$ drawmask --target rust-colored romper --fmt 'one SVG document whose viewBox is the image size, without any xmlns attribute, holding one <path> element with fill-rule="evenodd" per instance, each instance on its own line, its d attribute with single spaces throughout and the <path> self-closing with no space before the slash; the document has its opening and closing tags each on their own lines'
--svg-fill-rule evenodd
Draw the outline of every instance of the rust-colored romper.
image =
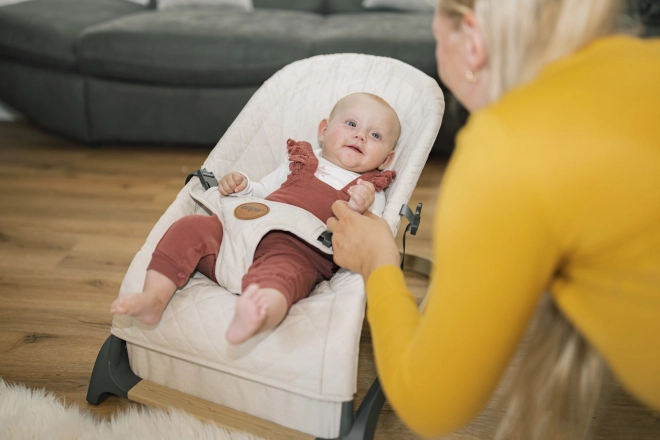
<svg viewBox="0 0 660 440">
<path fill-rule="evenodd" d="M 275 288 L 284 294 L 289 306 L 308 296 L 318 282 L 330 279 L 338 267 L 334 263 L 331 255 L 325 254 L 291 233 L 280 231 L 271 231 L 263 237 L 256 249 L 252 265 L 242 279 L 242 289 L 255 282 L 261 287 Z M 196 269 L 216 282 L 215 268 L 223 233 L 223 227 L 217 216 L 188 215 L 173 223 L 157 245 L 148 268 L 163 274 L 173 281 L 178 287 L 182 287 Z M 309 143 L 289 140 L 287 144 L 291 172 L 280 188 L 268 195 L 265 199 L 297 206 L 310 212 L 325 223 L 333 214 L 330 206 L 337 200 L 349 201 L 348 189 L 357 183 L 358 178 L 373 183 L 378 192 L 388 186 L 395 176 L 395 172 L 374 170 L 363 174 L 338 191 L 315 177 L 318 161 Z"/>
</svg>

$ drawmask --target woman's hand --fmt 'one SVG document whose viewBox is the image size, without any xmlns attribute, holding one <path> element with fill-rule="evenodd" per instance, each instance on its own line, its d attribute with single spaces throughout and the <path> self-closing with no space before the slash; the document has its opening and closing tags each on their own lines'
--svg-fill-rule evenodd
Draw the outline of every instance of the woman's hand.
<svg viewBox="0 0 660 440">
<path fill-rule="evenodd" d="M 388 223 L 383 219 L 369 212 L 360 214 L 350 209 L 347 203 L 343 201 L 337 201 L 331 206 L 335 217 L 328 219 L 327 224 L 329 230 L 333 233 L 332 240 L 335 264 L 361 274 L 365 282 L 373 271 L 381 266 L 390 265 L 399 266 L 399 251 Z"/>
</svg>

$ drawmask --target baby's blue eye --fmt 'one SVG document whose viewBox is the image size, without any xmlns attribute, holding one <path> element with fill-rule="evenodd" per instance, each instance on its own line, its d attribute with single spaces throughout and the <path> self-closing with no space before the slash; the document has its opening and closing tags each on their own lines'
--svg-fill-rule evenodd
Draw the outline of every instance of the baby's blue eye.
<svg viewBox="0 0 660 440">
<path fill-rule="evenodd" d="M 372 133 L 372 136 L 377 139 L 381 139 L 381 135 L 378 133 Z"/>
<path fill-rule="evenodd" d="M 358 125 L 353 121 L 348 121 L 347 124 L 348 125 L 351 127 L 355 127 Z"/>
</svg>

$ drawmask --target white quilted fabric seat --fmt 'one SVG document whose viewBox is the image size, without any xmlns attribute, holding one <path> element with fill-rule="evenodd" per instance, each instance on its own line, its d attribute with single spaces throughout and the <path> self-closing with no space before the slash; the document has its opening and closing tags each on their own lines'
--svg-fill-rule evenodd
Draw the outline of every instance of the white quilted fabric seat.
<svg viewBox="0 0 660 440">
<path fill-rule="evenodd" d="M 322 438 L 338 437 L 342 403 L 351 401 L 356 391 L 358 348 L 365 307 L 364 285 L 360 276 L 342 268 L 329 282 L 320 283 L 308 298 L 294 305 L 285 321 L 274 330 L 235 347 L 227 345 L 224 335 L 233 314 L 237 297 L 200 274 L 195 275 L 183 289 L 177 291 L 157 327 L 144 326 L 128 317 L 115 316 L 111 333 L 126 341 L 131 368 L 141 378 Z M 316 146 L 316 131 L 319 121 L 328 115 L 335 102 L 346 94 L 362 91 L 380 95 L 396 109 L 402 123 L 402 132 L 392 167 L 398 176 L 387 191 L 387 204 L 384 216 L 395 234 L 400 222 L 399 210 L 409 199 L 438 132 L 444 109 L 443 94 L 435 81 L 413 67 L 393 59 L 357 54 L 337 54 L 319 56 L 295 62 L 279 71 L 257 91 L 201 167 L 221 177 L 231 170 L 245 171 L 254 179 L 260 179 L 286 159 L 286 139 L 306 140 Z M 201 191 L 199 180 L 193 177 L 155 226 L 130 266 L 119 294 L 141 291 L 150 257 L 160 238 L 174 221 L 185 215 L 206 212 L 190 195 L 190 191 Z"/>
</svg>

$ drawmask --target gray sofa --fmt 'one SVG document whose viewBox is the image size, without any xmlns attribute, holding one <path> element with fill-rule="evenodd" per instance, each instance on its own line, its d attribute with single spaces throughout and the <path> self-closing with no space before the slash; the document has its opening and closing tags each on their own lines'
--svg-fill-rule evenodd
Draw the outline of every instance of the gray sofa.
<svg viewBox="0 0 660 440">
<path fill-rule="evenodd" d="M 88 144 L 126 143 L 187 144 L 214 145 L 260 85 L 279 69 L 294 61 L 316 55 L 343 52 L 358 52 L 397 58 L 414 66 L 437 79 L 430 13 L 363 9 L 361 0 L 254 0 L 255 11 L 249 12 L 235 9 L 213 8 L 162 11 L 123 0 L 31 0 L 0 8 L 0 99 L 39 125 L 60 134 Z M 447 113 L 433 153 L 448 155 L 451 151 L 454 134 L 466 119 L 466 112 L 447 94 Z"/>
<path fill-rule="evenodd" d="M 254 12 L 215 8 L 161 11 L 124 0 L 31 0 L 26 2 L 0 7 L 0 99 L 25 115 L 34 123 L 60 134 L 88 144 L 120 143 L 189 144 L 214 145 L 258 87 L 277 70 L 294 61 L 315 55 L 342 52 L 359 52 L 396 58 L 408 63 L 437 79 L 431 23 L 433 14 L 382 10 L 364 10 L 361 0 L 254 0 Z M 454 135 L 466 119 L 467 113 L 447 91 L 447 110 L 432 154 L 447 156 L 452 152 Z M 627 0 L 628 12 L 640 19 L 646 27 L 644 34 L 649 37 L 660 35 L 660 0 Z"/>
</svg>

